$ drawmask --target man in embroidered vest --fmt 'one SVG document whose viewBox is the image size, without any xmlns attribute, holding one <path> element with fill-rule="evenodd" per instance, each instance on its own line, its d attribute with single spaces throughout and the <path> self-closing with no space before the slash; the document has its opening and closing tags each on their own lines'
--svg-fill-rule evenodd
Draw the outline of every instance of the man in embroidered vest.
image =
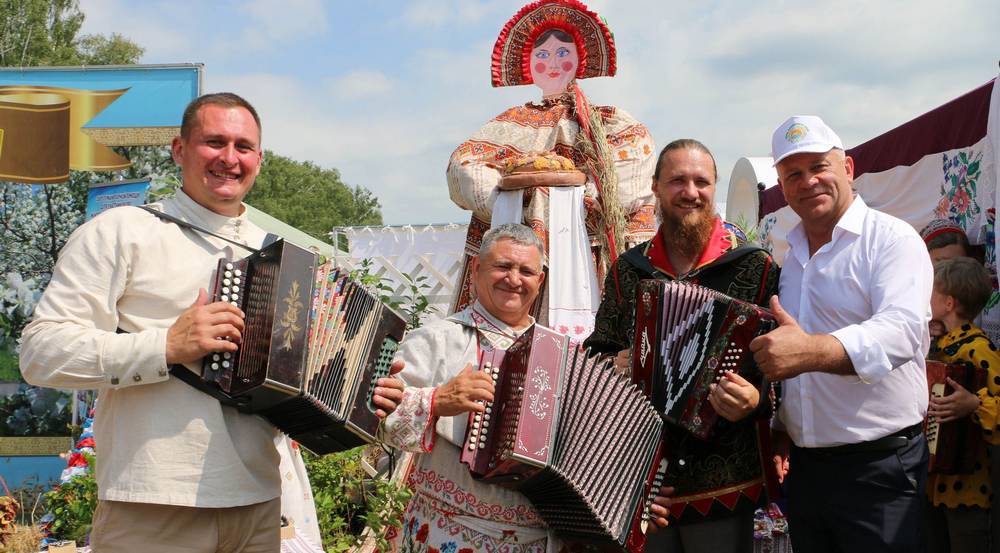
<svg viewBox="0 0 1000 553">
<path fill-rule="evenodd" d="M 922 239 L 908 223 L 868 207 L 852 189 L 854 165 L 836 134 L 817 116 L 793 116 L 777 128 L 772 137 L 772 152 L 783 195 L 802 221 L 787 234 L 789 246 L 780 280 L 781 294 L 770 303 L 780 327 L 750 343 L 760 368 L 772 381 L 783 381 L 783 397 L 775 425 L 785 444 L 791 439 L 788 480 L 788 520 L 793 549 L 802 552 L 908 552 L 925 550 L 923 508 L 929 454 L 921 426 L 929 403 L 924 359 L 929 346 L 930 300 L 934 274 Z M 781 465 L 788 456 L 788 446 L 777 448 Z"/>
<path fill-rule="evenodd" d="M 406 510 L 402 532 L 394 536 L 394 551 L 502 551 L 507 553 L 556 551 L 557 543 L 528 499 L 521 493 L 474 480 L 459 459 L 466 432 L 467 412 L 484 410 L 477 400 L 493 401 L 493 380 L 485 373 L 472 370 L 486 349 L 507 348 L 536 322 L 528 313 L 544 280 L 542 261 L 544 246 L 528 226 L 506 223 L 485 233 L 479 255 L 472 259 L 472 274 L 477 300 L 464 310 L 407 334 L 397 357 L 405 363 L 398 376 L 407 384 L 397 410 L 386 418 L 387 441 L 407 451 L 421 452 L 409 481 L 415 493 Z"/>
<path fill-rule="evenodd" d="M 687 281 L 717 290 L 739 299 L 761 304 L 777 291 L 778 271 L 767 252 L 748 245 L 737 228 L 721 220 L 713 211 L 717 171 L 715 161 L 708 149 L 697 140 L 685 139 L 673 141 L 661 151 L 651 185 L 659 204 L 662 223 L 653 239 L 631 249 L 617 259 L 607 277 L 594 331 L 584 344 L 603 354 L 617 355 L 616 364 L 629 371 L 629 352 L 634 338 L 636 289 L 640 280 L 654 278 Z M 752 550 L 753 512 L 762 500 L 764 479 L 756 422 L 770 413 L 762 378 L 752 382 L 732 372 L 709 395 L 711 404 L 721 416 L 709 440 L 701 441 L 679 427 L 668 424 L 665 430 L 668 456 L 672 458 L 666 478 L 666 499 L 660 497 L 651 509 L 660 517 L 670 516 L 670 525 L 649 541 L 646 551 L 715 552 L 743 552 Z"/>
<path fill-rule="evenodd" d="M 242 200 L 255 181 L 262 160 L 260 119 L 251 104 L 233 93 L 208 94 L 193 101 L 184 111 L 180 136 L 174 139 L 171 153 L 182 171 L 183 186 L 176 196 L 151 206 L 165 214 L 225 238 L 232 242 L 163 219 L 143 209 L 128 206 L 111 210 L 78 227 L 64 246 L 49 283 L 24 334 L 20 360 L 24 378 L 33 385 L 100 390 L 95 425 L 99 498 L 90 539 L 93 550 L 105 553 L 140 551 L 241 552 L 272 553 L 280 549 L 280 479 L 276 429 L 260 417 L 240 413 L 171 375 L 169 366 L 181 364 L 200 374 L 200 361 L 207 353 L 236 351 L 243 329 L 243 313 L 227 302 L 209 302 L 205 288 L 219 259 L 243 257 L 250 253 L 234 243 L 260 248 L 266 233 L 248 221 Z M 380 381 L 382 394 L 397 396 L 392 378 Z M 375 402 L 388 411 L 395 406 L 392 401 L 380 396 Z"/>
</svg>

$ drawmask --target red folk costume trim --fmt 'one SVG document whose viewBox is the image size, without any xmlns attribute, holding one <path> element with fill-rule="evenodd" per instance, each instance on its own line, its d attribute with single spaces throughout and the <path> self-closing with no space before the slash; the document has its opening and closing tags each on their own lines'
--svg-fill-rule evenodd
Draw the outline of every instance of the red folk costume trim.
<svg viewBox="0 0 1000 553">
<path fill-rule="evenodd" d="M 724 227 L 720 218 L 716 218 L 714 227 L 711 236 L 698 261 L 691 269 L 691 272 L 711 263 L 738 245 L 735 235 Z M 650 262 L 655 268 L 668 275 L 675 278 L 678 276 L 669 259 L 662 235 L 662 225 L 647 247 L 646 255 Z"/>
<path fill-rule="evenodd" d="M 529 84 L 533 82 L 530 72 L 530 53 L 535 39 L 545 31 L 555 28 L 565 31 L 572 36 L 576 45 L 579 62 L 576 78 L 580 79 L 601 76 L 614 76 L 616 72 L 616 51 L 612 34 L 601 18 L 578 0 L 540 0 L 524 6 L 506 24 L 499 35 L 493 50 L 491 74 L 493 87 Z"/>
</svg>

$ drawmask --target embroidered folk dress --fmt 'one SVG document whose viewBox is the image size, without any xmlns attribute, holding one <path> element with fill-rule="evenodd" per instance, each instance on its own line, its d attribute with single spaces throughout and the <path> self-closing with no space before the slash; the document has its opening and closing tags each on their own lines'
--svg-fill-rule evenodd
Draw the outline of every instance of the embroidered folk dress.
<svg viewBox="0 0 1000 553">
<path fill-rule="evenodd" d="M 389 532 L 394 551 L 468 553 L 481 551 L 505 553 L 545 553 L 548 547 L 556 547 L 555 540 L 548 540 L 546 526 L 528 499 L 521 493 L 473 480 L 466 465 L 460 463 L 461 446 L 465 436 L 467 415 L 435 418 L 432 407 L 436 387 L 449 381 L 469 364 L 477 365 L 479 350 L 509 347 L 520 333 L 490 315 L 478 302 L 468 308 L 447 318 L 435 321 L 408 334 L 397 355 L 406 365 L 398 375 L 407 385 L 398 408 L 385 420 L 386 442 L 404 450 L 420 453 L 408 482 L 414 494 L 406 509 L 403 530 Z"/>
<path fill-rule="evenodd" d="M 980 397 L 980 407 L 971 415 L 973 422 L 981 427 L 984 441 L 990 444 L 1000 444 L 1000 354 L 981 329 L 971 324 L 965 324 L 940 337 L 930 353 L 930 358 L 944 362 L 968 362 L 987 370 L 987 387 L 980 390 L 968 390 Z M 954 475 L 930 474 L 928 481 L 927 494 L 933 505 L 954 508 L 961 506 L 989 509 L 992 494 L 987 447 L 981 447 L 978 452 L 974 470 L 972 474 Z"/>
<path fill-rule="evenodd" d="M 471 303 L 468 256 L 478 253 L 483 233 L 489 230 L 493 206 L 498 195 L 502 168 L 506 160 L 531 152 L 550 151 L 573 160 L 578 168 L 585 171 L 585 160 L 576 142 L 580 129 L 569 96 L 513 107 L 494 118 L 455 150 L 450 159 L 447 174 L 450 197 L 460 208 L 472 211 L 466 246 L 466 262 L 460 286 L 453 306 L 456 312 Z M 618 196 L 626 215 L 627 227 L 625 231 L 627 243 L 638 243 L 651 237 L 656 230 L 655 203 L 650 184 L 656 160 L 655 145 L 647 128 L 624 111 L 611 106 L 598 106 L 615 162 L 614 168 L 618 178 Z M 537 188 L 524 191 L 523 223 L 532 228 L 548 247 L 549 189 Z M 591 174 L 585 186 L 586 227 L 592 243 L 596 243 L 598 218 L 597 189 Z M 557 329 L 561 332 L 572 334 L 572 329 Z M 544 315 L 540 323 L 547 324 Z M 597 270 L 598 280 L 603 272 Z"/>
</svg>

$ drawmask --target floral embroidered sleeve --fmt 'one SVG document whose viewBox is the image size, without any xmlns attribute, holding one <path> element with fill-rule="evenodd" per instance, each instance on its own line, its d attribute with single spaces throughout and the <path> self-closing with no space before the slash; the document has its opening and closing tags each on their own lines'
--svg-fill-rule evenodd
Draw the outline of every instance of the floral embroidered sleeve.
<svg viewBox="0 0 1000 553">
<path fill-rule="evenodd" d="M 385 419 L 385 439 L 387 443 L 405 451 L 421 453 L 429 452 L 433 449 L 436 434 L 435 429 L 436 418 L 433 412 L 433 404 L 436 387 L 419 388 L 415 387 L 406 387 L 404 391 L 402 400 L 394 412 Z"/>
</svg>

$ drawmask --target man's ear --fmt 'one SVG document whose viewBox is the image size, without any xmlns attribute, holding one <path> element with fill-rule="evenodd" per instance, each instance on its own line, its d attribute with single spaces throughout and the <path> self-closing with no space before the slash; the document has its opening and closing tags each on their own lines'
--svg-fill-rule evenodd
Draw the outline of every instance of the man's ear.
<svg viewBox="0 0 1000 553">
<path fill-rule="evenodd" d="M 184 147 L 183 140 L 181 136 L 175 136 L 172 142 L 171 147 L 171 154 L 173 160 L 178 166 L 182 164 L 183 148 Z"/>
<path fill-rule="evenodd" d="M 845 167 L 846 173 L 849 179 L 853 181 L 854 175 L 854 164 L 852 156 L 845 156 Z"/>
</svg>

